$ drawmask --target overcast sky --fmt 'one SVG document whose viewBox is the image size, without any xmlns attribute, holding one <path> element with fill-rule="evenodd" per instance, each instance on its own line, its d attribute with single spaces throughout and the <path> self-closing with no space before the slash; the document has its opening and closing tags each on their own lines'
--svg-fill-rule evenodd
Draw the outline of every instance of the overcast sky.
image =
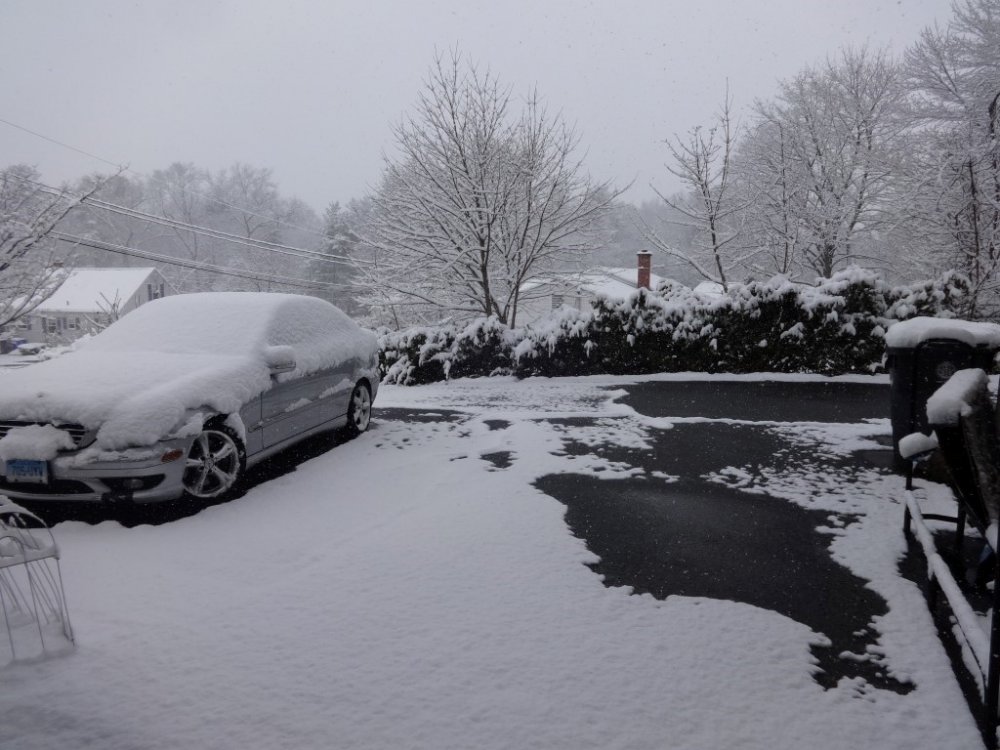
<svg viewBox="0 0 1000 750">
<path fill-rule="evenodd" d="M 649 183 L 670 190 L 663 139 L 709 120 L 722 98 L 727 77 L 737 108 L 773 94 L 776 82 L 846 45 L 888 46 L 900 53 L 926 25 L 949 18 L 949 0 L 593 0 L 393 0 L 1 0 L 0 119 L 145 174 L 179 160 L 214 170 L 240 161 L 272 169 L 283 195 L 300 197 L 317 209 L 364 195 L 379 179 L 383 152 L 391 148 L 390 126 L 411 106 L 436 51 L 458 47 L 467 58 L 489 68 L 518 95 L 536 85 L 547 104 L 577 126 L 592 175 L 622 184 L 636 180 L 627 197 L 637 201 L 651 197 Z M 0 122 L 0 166 L 23 162 L 37 165 L 46 179 L 58 183 L 109 166 Z"/>
</svg>

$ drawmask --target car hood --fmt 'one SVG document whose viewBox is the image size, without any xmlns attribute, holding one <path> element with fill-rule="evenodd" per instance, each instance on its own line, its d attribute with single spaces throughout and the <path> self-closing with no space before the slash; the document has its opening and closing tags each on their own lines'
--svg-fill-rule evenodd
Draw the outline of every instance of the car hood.
<svg viewBox="0 0 1000 750">
<path fill-rule="evenodd" d="M 82 350 L 12 372 L 0 378 L 0 419 L 48 423 L 77 423 L 96 432 L 99 447 L 114 450 L 150 444 L 168 435 L 182 424 L 193 410 L 204 408 L 221 413 L 232 413 L 271 385 L 269 370 L 258 357 L 234 355 L 186 354 L 140 351 L 126 353 Z"/>
</svg>

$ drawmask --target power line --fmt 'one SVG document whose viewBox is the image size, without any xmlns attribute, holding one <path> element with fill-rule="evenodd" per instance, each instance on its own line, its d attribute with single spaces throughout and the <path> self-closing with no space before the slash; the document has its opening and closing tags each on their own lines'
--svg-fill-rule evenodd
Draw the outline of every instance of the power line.
<svg viewBox="0 0 1000 750">
<path fill-rule="evenodd" d="M 254 273 L 194 260 L 186 260 L 103 241 L 84 238 L 54 230 L 51 234 L 59 240 L 96 249 L 181 267 L 261 282 L 268 282 L 308 289 L 354 289 L 352 285 L 324 282 L 311 282 L 303 279 L 282 276 L 274 274 Z"/>
<path fill-rule="evenodd" d="M 187 231 L 220 240 L 246 246 L 252 248 L 305 259 L 347 265 L 370 264 L 370 261 L 295 247 L 249 237 L 243 237 L 231 233 L 152 214 L 87 196 L 83 196 L 14 174 L 14 178 L 35 186 L 50 195 L 61 197 L 68 195 L 87 205 L 131 218 Z"/>
<path fill-rule="evenodd" d="M 116 163 L 87 151 L 55 139 L 33 130 L 0 117 L 0 122 L 51 143 L 96 160 L 113 167 L 121 172 L 125 172 L 151 181 L 157 175 L 147 175 L 133 170 L 126 165 Z M 269 220 L 296 229 L 305 233 L 320 237 L 327 237 L 323 233 L 260 214 L 245 208 L 233 205 L 220 199 L 192 190 L 192 193 L 212 202 L 249 215 Z"/>
<path fill-rule="evenodd" d="M 178 220 L 147 213 L 94 198 L 82 198 L 83 203 L 115 213 L 137 219 L 184 230 L 218 239 L 259 249 L 278 252 L 283 254 L 335 263 L 352 264 L 356 261 L 350 257 L 290 246 L 250 237 L 243 237 L 219 230 Z"/>
<path fill-rule="evenodd" d="M 22 131 L 46 141 L 109 165 L 117 169 L 124 171 L 130 171 L 127 166 L 115 163 L 94 154 L 44 135 L 35 131 L 2 118 L 0 118 L 0 122 L 14 128 Z"/>
<path fill-rule="evenodd" d="M 325 262 L 352 265 L 355 261 L 347 256 L 343 256 L 290 246 L 250 237 L 243 237 L 219 230 L 189 223 L 167 217 L 162 217 L 93 198 L 84 198 L 80 201 L 87 205 L 131 218 L 187 231 L 220 240 L 280 254 Z"/>
</svg>

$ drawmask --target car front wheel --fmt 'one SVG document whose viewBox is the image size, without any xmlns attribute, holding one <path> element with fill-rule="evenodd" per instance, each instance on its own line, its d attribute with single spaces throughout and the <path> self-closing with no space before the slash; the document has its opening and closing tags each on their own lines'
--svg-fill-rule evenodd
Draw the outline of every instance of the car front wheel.
<svg viewBox="0 0 1000 750">
<path fill-rule="evenodd" d="M 200 499 L 216 498 L 226 492 L 234 486 L 242 473 L 245 457 L 244 450 L 238 438 L 232 430 L 225 426 L 220 425 L 213 427 L 207 427 L 194 440 L 189 450 L 183 477 L 183 484 L 186 495 Z"/>
<path fill-rule="evenodd" d="M 370 423 L 372 403 L 369 387 L 364 382 L 358 382 L 353 391 L 349 403 L 347 424 L 345 430 L 348 436 L 354 437 L 368 429 Z"/>
</svg>

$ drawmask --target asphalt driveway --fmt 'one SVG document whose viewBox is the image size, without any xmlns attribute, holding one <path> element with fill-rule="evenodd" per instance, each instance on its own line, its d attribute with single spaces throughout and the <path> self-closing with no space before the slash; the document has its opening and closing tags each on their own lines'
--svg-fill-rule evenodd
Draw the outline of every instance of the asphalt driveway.
<svg viewBox="0 0 1000 750">
<path fill-rule="evenodd" d="M 478 727 L 482 737 L 495 737 L 515 714 L 527 735 L 548 746 L 639 747 L 799 747 L 818 736 L 825 747 L 942 747 L 958 736 L 963 747 L 975 746 L 975 730 L 919 590 L 901 575 L 900 479 L 888 473 L 887 387 L 876 383 L 608 378 L 482 379 L 380 391 L 371 431 L 356 440 L 317 439 L 254 470 L 245 485 L 246 495 L 202 514 L 194 507 L 151 510 L 140 523 L 176 521 L 152 530 L 70 524 L 57 531 L 78 576 L 70 584 L 79 601 L 111 599 L 81 611 L 81 632 L 90 632 L 80 660 L 50 666 L 54 680 L 38 682 L 36 694 L 89 694 L 93 637 L 111 627 L 115 650 L 127 633 L 113 630 L 139 591 L 157 601 L 165 579 L 187 598 L 197 588 L 203 607 L 229 623 L 233 604 L 243 602 L 263 620 L 266 644 L 289 632 L 286 612 L 315 627 L 303 655 L 291 642 L 279 661 L 322 654 L 324 714 L 363 695 L 353 685 L 365 683 L 371 695 L 410 695 L 362 736 L 403 736 L 415 715 L 453 718 L 460 733 Z M 154 619 L 168 622 L 156 638 L 167 690 L 118 674 L 108 684 L 144 693 L 157 706 L 190 678 L 174 668 L 173 653 L 200 644 L 199 659 L 214 664 L 228 628 L 201 629 L 193 640 L 165 605 Z M 283 555 L 254 557 L 252 567 L 233 566 L 230 560 L 290 534 L 295 565 Z M 101 572 L 134 557 L 144 560 L 121 595 Z M 329 715 L 325 728 L 336 733 L 358 730 L 358 705 Z M 304 589 L 287 592 L 285 607 L 270 607 L 275 593 L 286 591 L 289 570 Z M 469 695 L 483 697 L 488 711 L 461 703 Z M 184 555 L 145 551 L 154 540 Z M 273 706 L 273 686 L 251 696 Z M 214 673 L 196 684 L 200 691 L 215 690 Z M 296 672 L 283 669 L 284 687 L 296 684 Z M 267 587 L 245 586 L 248 570 Z M 48 723 L 29 729 L 47 739 Z"/>
<path fill-rule="evenodd" d="M 619 400 L 647 417 L 720 420 L 677 424 L 672 429 L 658 432 L 653 450 L 637 450 L 608 443 L 596 448 L 605 458 L 678 478 L 670 484 L 653 486 L 642 479 L 605 480 L 576 475 L 553 475 L 542 478 L 536 485 L 567 506 L 567 524 L 602 560 L 592 567 L 608 586 L 627 586 L 662 599 L 674 594 L 740 601 L 779 612 L 828 636 L 831 645 L 813 650 L 821 668 L 815 678 L 823 685 L 833 685 L 843 677 L 860 677 L 881 688 L 904 692 L 913 687 L 888 676 L 877 663 L 839 656 L 863 653 L 875 644 L 870 622 L 886 612 L 886 603 L 859 578 L 829 556 L 829 535 L 818 531 L 829 524 L 829 512 L 805 509 L 765 494 L 752 494 L 705 479 L 726 466 L 748 467 L 751 474 L 764 470 L 780 473 L 803 461 L 818 462 L 819 470 L 846 476 L 847 460 L 834 455 L 821 456 L 779 434 L 752 423 L 861 422 L 888 416 L 888 387 L 881 384 L 701 381 L 666 381 L 624 386 L 628 394 Z M 887 448 L 851 458 L 871 468 L 888 467 L 892 452 Z M 594 450 L 593 446 L 569 446 L 582 454 Z M 851 514 L 844 514 L 838 522 L 851 523 Z"/>
</svg>

